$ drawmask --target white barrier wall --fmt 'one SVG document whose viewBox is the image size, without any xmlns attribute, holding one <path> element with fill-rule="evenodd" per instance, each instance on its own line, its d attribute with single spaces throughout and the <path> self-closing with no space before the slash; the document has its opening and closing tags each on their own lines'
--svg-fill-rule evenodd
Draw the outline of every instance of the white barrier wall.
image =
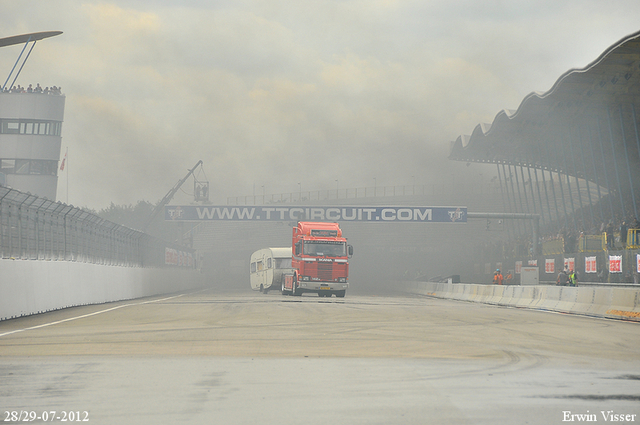
<svg viewBox="0 0 640 425">
<path fill-rule="evenodd" d="M 601 317 L 640 321 L 640 289 L 634 288 L 583 286 L 585 287 L 533 286 L 514 286 L 438 283 L 427 282 L 399 282 L 399 286 L 409 293 L 431 296 L 435 297 L 515 307 L 580 314 Z"/>
<path fill-rule="evenodd" d="M 0 320 L 44 312 L 73 306 L 102 303 L 176 292 L 205 286 L 203 275 L 196 270 L 183 268 L 153 268 L 123 267 L 61 261 L 4 260 L 0 261 Z"/>
</svg>

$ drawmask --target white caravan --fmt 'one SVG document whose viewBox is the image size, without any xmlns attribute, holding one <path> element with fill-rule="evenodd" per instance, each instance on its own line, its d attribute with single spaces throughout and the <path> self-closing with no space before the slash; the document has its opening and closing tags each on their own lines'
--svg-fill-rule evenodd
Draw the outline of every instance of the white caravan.
<svg viewBox="0 0 640 425">
<path fill-rule="evenodd" d="M 289 246 L 285 248 L 266 248 L 258 250 L 251 255 L 250 266 L 250 282 L 252 290 L 258 290 L 266 294 L 270 289 L 281 289 L 281 284 L 283 277 L 283 273 L 291 273 L 292 250 Z"/>
</svg>

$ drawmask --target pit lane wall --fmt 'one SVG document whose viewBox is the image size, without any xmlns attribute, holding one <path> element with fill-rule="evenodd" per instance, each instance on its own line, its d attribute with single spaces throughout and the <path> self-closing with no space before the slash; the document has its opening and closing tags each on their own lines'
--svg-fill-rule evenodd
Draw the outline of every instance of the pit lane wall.
<svg viewBox="0 0 640 425">
<path fill-rule="evenodd" d="M 529 286 L 507 285 L 462 284 L 426 282 L 405 281 L 398 284 L 405 292 L 439 298 L 482 303 L 494 305 L 534 309 L 539 310 L 578 314 L 597 317 L 628 320 L 640 322 L 640 289 L 636 287 L 632 288 L 592 286 L 574 287 L 542 285 Z"/>
<path fill-rule="evenodd" d="M 205 286 L 203 276 L 197 269 L 164 268 L 127 267 L 65 261 L 36 261 L 1 259 L 0 264 L 0 320 L 3 320 L 80 305 L 97 304 L 177 292 Z"/>
<path fill-rule="evenodd" d="M 140 231 L 111 222 L 83 209 L 6 187 L 0 186 L 0 320 L 23 316 L 80 305 L 104 303 L 182 291 L 205 285 L 197 252 L 191 248 L 162 240 Z"/>
</svg>

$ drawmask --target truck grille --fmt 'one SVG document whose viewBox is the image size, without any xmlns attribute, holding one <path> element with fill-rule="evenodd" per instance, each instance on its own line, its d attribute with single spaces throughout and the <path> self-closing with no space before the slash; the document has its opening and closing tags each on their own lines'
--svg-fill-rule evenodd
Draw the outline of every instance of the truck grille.
<svg viewBox="0 0 640 425">
<path fill-rule="evenodd" d="M 318 263 L 318 278 L 322 281 L 332 281 L 333 263 L 326 263 L 320 262 L 322 263 Z"/>
</svg>

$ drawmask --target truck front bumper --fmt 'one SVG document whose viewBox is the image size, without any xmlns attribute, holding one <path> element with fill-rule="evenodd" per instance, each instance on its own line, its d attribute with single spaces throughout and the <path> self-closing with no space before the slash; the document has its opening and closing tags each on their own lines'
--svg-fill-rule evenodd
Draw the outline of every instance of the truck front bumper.
<svg viewBox="0 0 640 425">
<path fill-rule="evenodd" d="M 299 284 L 299 288 L 303 290 L 318 292 L 323 291 L 343 291 L 348 289 L 349 283 L 347 282 L 330 282 L 308 281 L 300 281 Z"/>
</svg>

